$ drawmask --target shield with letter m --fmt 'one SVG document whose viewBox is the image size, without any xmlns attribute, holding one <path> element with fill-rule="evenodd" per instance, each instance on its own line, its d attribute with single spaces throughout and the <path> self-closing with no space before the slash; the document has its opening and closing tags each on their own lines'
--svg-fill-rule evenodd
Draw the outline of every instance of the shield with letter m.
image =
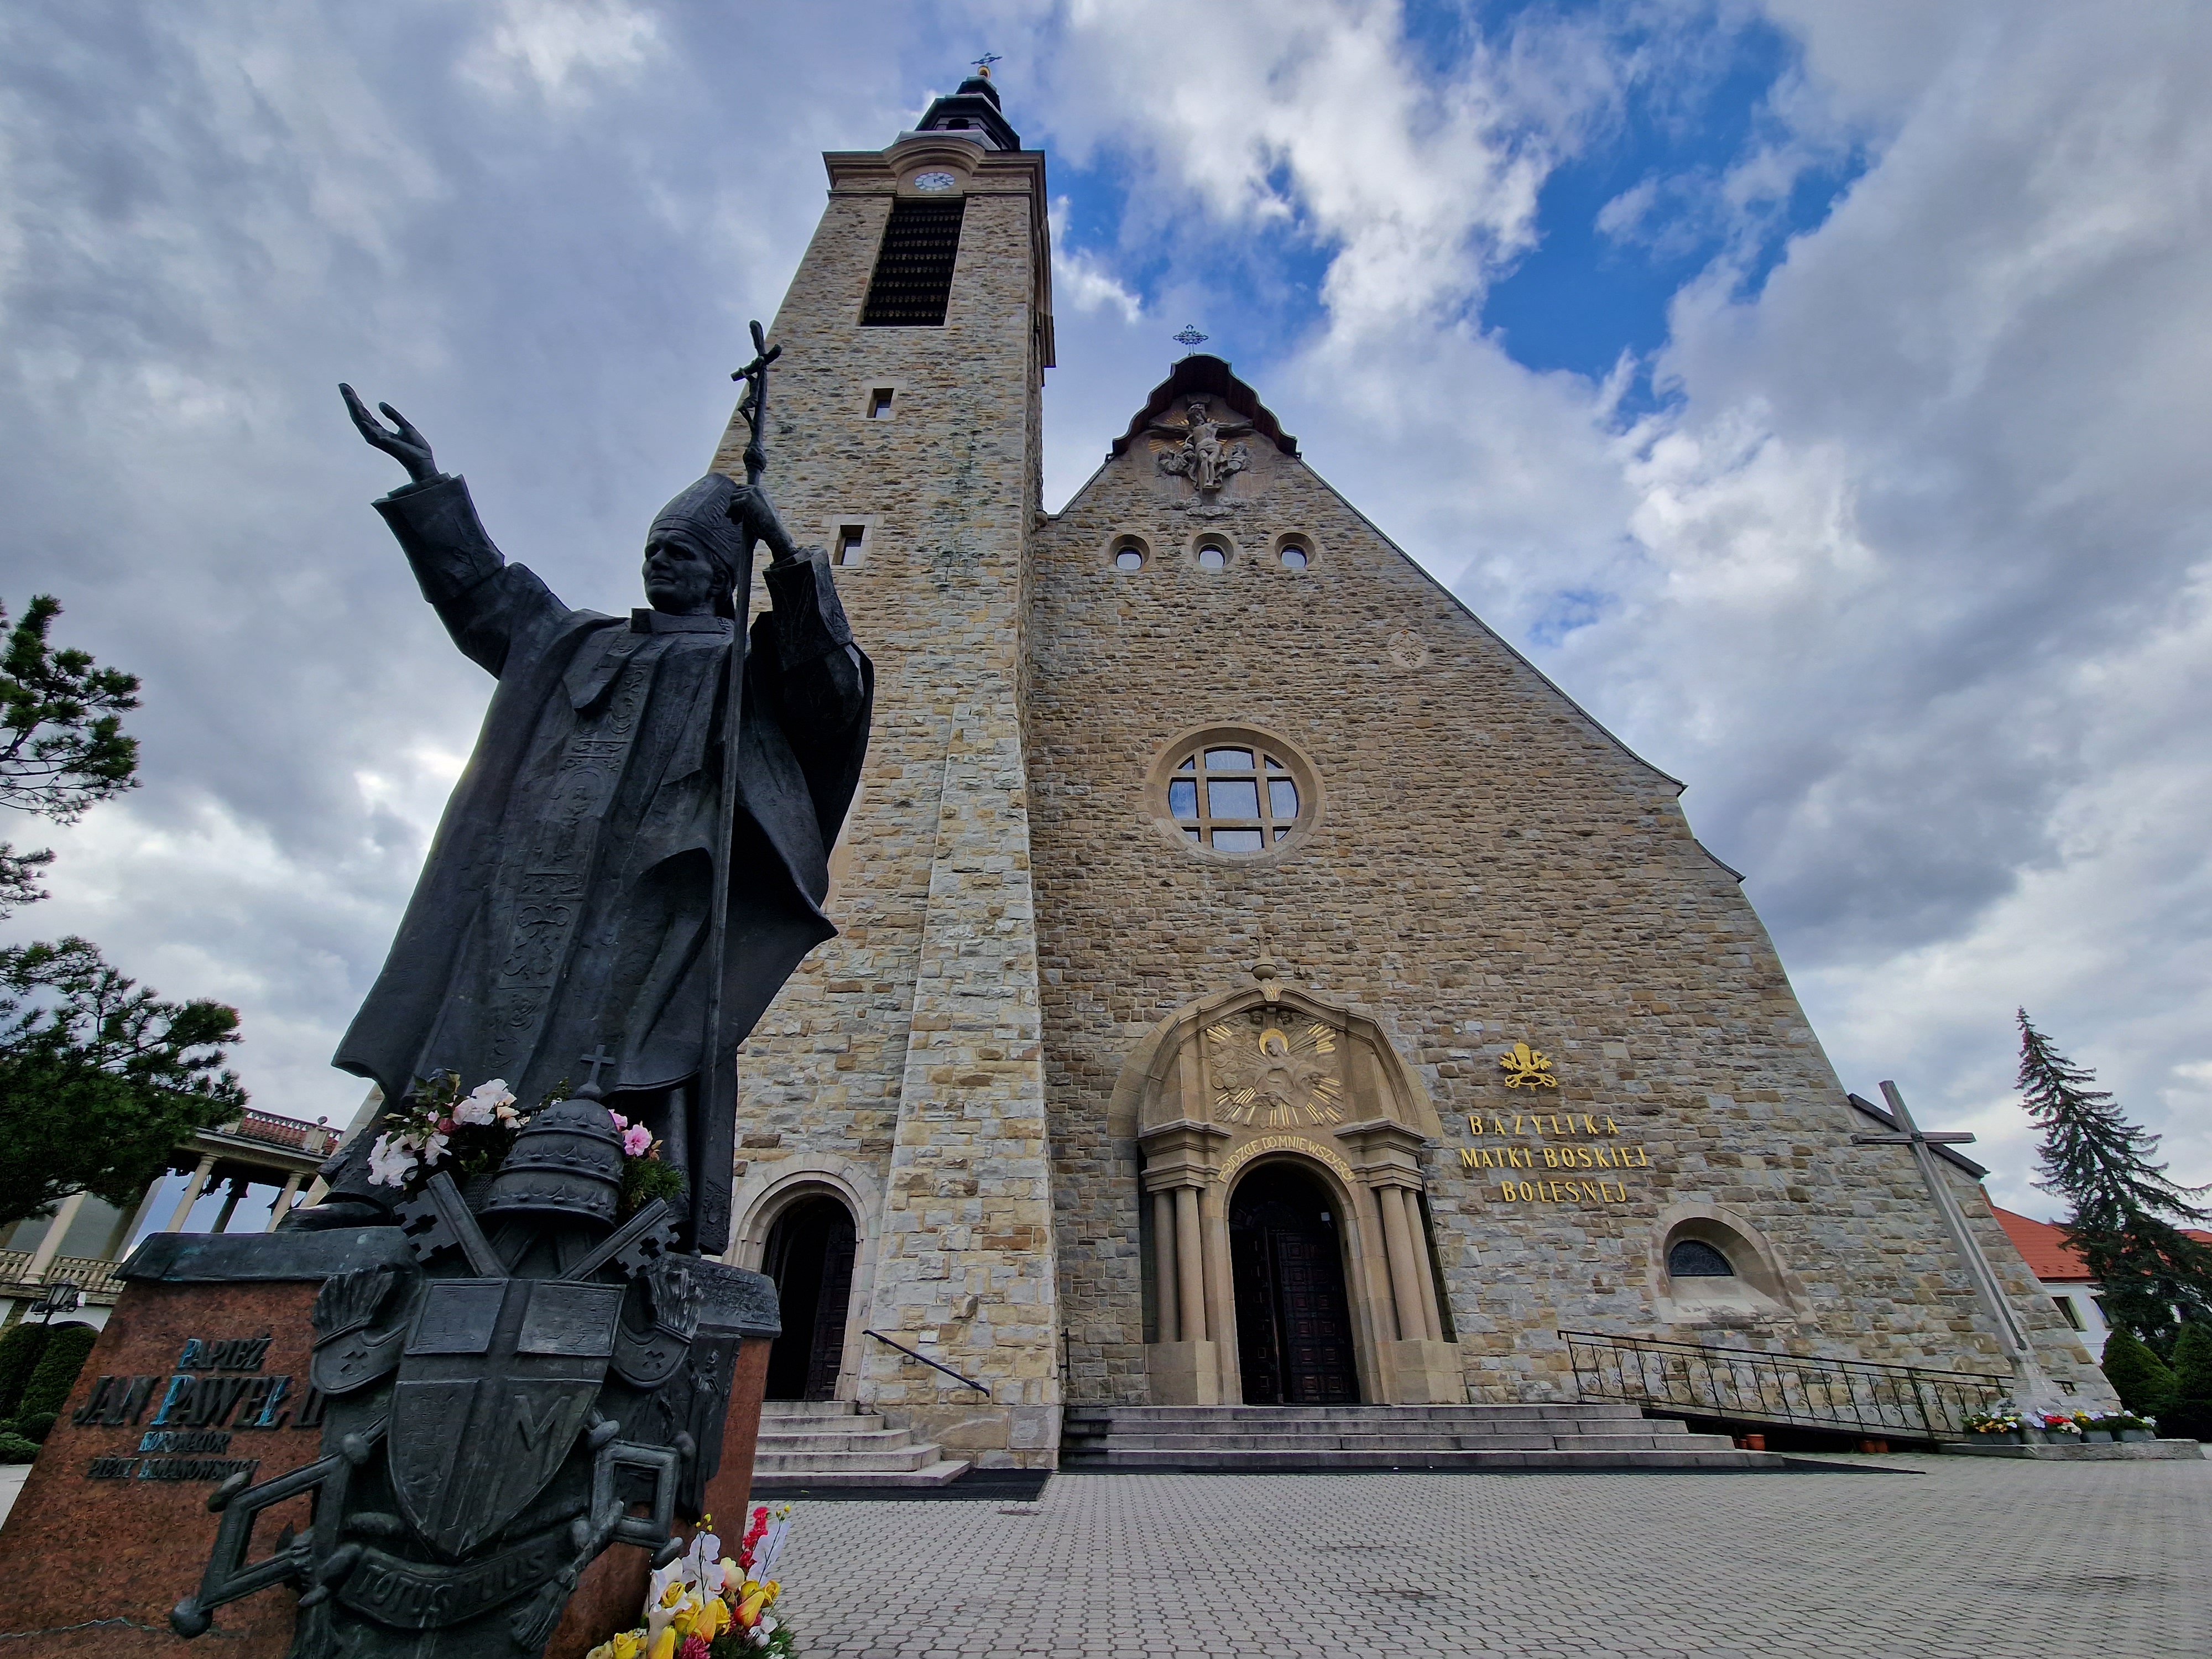
<svg viewBox="0 0 2212 1659">
<path fill-rule="evenodd" d="M 404 1516 L 422 1537 L 449 1556 L 462 1557 L 496 1534 L 543 1492 L 560 1468 L 590 1416 L 612 1353 L 623 1285 L 519 1279 L 436 1279 L 427 1285 L 398 1367 L 388 1443 L 392 1481 Z"/>
</svg>

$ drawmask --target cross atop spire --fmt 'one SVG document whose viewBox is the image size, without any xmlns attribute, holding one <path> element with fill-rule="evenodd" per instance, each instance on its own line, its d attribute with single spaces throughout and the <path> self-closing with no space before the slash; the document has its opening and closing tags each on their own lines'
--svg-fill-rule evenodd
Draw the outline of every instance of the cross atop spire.
<svg viewBox="0 0 2212 1659">
<path fill-rule="evenodd" d="M 1002 55 L 988 52 L 980 58 L 971 62 L 981 78 L 988 80 L 991 78 L 991 65 L 1002 60 Z"/>
</svg>

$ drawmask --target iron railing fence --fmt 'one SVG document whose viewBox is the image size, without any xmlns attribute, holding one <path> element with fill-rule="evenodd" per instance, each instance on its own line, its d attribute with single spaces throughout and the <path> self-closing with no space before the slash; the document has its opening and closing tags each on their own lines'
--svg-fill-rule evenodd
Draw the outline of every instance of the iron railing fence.
<svg viewBox="0 0 2212 1659">
<path fill-rule="evenodd" d="M 1583 1399 L 1620 1401 L 1685 1415 L 1866 1435 L 1888 1434 L 1929 1439 L 1960 1436 L 1968 1414 L 1992 1408 L 2007 1397 L 2013 1384 L 2005 1377 L 1854 1360 L 1813 1358 L 1647 1338 L 1562 1330 Z"/>
</svg>

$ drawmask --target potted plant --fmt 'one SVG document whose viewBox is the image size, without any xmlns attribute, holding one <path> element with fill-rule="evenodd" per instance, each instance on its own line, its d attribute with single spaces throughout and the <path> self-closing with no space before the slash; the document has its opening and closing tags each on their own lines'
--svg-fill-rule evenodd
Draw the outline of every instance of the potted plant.
<svg viewBox="0 0 2212 1659">
<path fill-rule="evenodd" d="M 2056 1413 L 2035 1413 L 2033 1417 L 2042 1431 L 2041 1437 L 2049 1443 L 2080 1445 L 2081 1426 L 2071 1415 Z"/>
<path fill-rule="evenodd" d="M 2017 1444 L 2021 1443 L 2021 1420 L 2017 1415 L 2006 1411 L 1990 1412 L 1975 1411 L 1964 1419 L 1964 1429 L 1978 1443 Z"/>
</svg>

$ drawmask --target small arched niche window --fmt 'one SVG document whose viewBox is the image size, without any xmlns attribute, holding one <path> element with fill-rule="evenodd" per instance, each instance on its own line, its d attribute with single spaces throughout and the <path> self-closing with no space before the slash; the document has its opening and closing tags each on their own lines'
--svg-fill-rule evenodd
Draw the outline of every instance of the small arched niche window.
<svg viewBox="0 0 2212 1659">
<path fill-rule="evenodd" d="M 1667 1271 L 1673 1278 L 1735 1278 L 1735 1271 L 1727 1257 L 1717 1246 L 1698 1238 L 1682 1238 L 1674 1243 L 1668 1251 Z"/>
<path fill-rule="evenodd" d="M 1279 563 L 1285 569 L 1302 572 L 1309 568 L 1313 561 L 1313 549 L 1310 541 L 1302 535 L 1293 533 L 1281 537 L 1277 546 L 1277 557 Z"/>
<path fill-rule="evenodd" d="M 1168 808 L 1188 842 L 1224 853 L 1256 853 L 1287 838 L 1298 820 L 1302 802 L 1296 775 L 1285 759 L 1261 745 L 1247 746 L 1224 742 L 1203 745 L 1181 760 L 1168 780 Z"/>
<path fill-rule="evenodd" d="M 1219 539 L 1207 538 L 1200 543 L 1196 550 L 1196 562 L 1200 569 L 1218 570 L 1227 568 L 1230 559 L 1227 544 Z"/>
<path fill-rule="evenodd" d="M 1115 570 L 1128 572 L 1141 569 L 1147 562 L 1145 544 L 1133 538 L 1121 538 L 1115 543 L 1109 561 Z"/>
</svg>

